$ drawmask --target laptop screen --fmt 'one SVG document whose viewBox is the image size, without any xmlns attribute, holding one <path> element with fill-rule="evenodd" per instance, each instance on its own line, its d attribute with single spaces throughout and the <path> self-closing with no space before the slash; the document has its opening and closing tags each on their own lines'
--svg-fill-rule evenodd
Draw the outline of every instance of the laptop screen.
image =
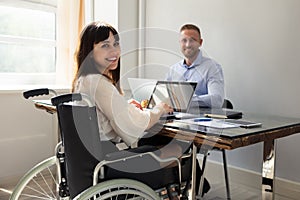
<svg viewBox="0 0 300 200">
<path fill-rule="evenodd" d="M 128 82 L 131 90 L 132 95 L 134 99 L 141 102 L 141 101 L 146 99 L 149 100 L 152 94 L 157 82 L 158 81 L 153 79 L 135 78 L 128 78 Z"/>
<path fill-rule="evenodd" d="M 151 109 L 157 104 L 161 102 L 165 102 L 173 107 L 174 111 L 179 112 L 187 112 L 193 95 L 197 84 L 196 82 L 187 82 L 161 81 L 157 81 L 156 85 L 152 94 L 149 101 L 148 108 Z"/>
</svg>

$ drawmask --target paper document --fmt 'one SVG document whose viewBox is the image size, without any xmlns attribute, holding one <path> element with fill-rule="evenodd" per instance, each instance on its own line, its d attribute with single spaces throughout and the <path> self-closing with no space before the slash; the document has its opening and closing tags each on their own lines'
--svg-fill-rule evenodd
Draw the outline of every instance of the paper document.
<svg viewBox="0 0 300 200">
<path fill-rule="evenodd" d="M 204 126 L 214 128 L 224 129 L 229 128 L 233 128 L 240 127 L 240 125 L 238 124 L 230 123 L 220 119 L 214 119 L 206 118 L 211 120 L 206 120 L 199 118 L 193 118 L 189 119 L 175 120 L 176 121 L 189 124 Z"/>
</svg>

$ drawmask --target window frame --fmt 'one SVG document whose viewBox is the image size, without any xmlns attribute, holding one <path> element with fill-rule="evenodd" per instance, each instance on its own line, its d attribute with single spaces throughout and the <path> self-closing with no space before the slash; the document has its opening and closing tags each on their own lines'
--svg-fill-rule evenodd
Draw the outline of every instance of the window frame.
<svg viewBox="0 0 300 200">
<path fill-rule="evenodd" d="M 54 61 L 55 68 L 55 72 L 45 73 L 20 73 L 16 72 L 6 73 L 0 72 L 0 88 L 4 88 L 13 86 L 14 87 L 21 87 L 30 85 L 34 85 L 38 87 L 37 85 L 55 85 L 57 81 L 56 80 L 56 74 L 58 70 L 57 67 L 57 30 L 58 26 L 57 11 L 57 0 L 42 0 L 44 1 L 36 0 L 4 0 L 0 2 L 0 6 L 8 6 L 27 9 L 36 10 L 53 13 L 55 17 L 55 39 L 44 39 L 24 37 L 10 35 L 0 35 L 0 43 L 7 44 L 13 44 L 29 46 L 41 45 L 47 47 L 55 48 L 55 63 Z"/>
</svg>

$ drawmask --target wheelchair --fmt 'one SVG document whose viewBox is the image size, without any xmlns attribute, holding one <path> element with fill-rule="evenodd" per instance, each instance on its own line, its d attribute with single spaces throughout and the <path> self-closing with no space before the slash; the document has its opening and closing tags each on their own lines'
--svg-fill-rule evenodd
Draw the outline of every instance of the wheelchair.
<svg viewBox="0 0 300 200">
<path fill-rule="evenodd" d="M 51 99 L 52 106 L 55 106 L 57 113 L 61 139 L 55 150 L 55 156 L 49 158 L 38 164 L 23 176 L 10 196 L 10 200 L 23 199 L 58 199 L 62 200 L 73 199 L 77 200 L 96 199 L 113 199 L 117 200 L 130 199 L 144 199 L 148 200 L 175 199 L 188 199 L 188 194 L 183 192 L 184 188 L 190 183 L 191 163 L 190 155 L 184 156 L 185 162 L 174 157 L 163 159 L 157 155 L 155 149 L 151 146 L 143 146 L 127 150 L 116 151 L 115 145 L 109 141 L 101 141 L 99 134 L 99 130 L 97 118 L 96 108 L 86 95 L 77 93 L 71 93 L 58 96 L 54 95 Z M 45 89 L 38 89 L 24 92 L 24 97 L 27 98 L 43 95 L 47 95 L 53 90 Z"/>
</svg>

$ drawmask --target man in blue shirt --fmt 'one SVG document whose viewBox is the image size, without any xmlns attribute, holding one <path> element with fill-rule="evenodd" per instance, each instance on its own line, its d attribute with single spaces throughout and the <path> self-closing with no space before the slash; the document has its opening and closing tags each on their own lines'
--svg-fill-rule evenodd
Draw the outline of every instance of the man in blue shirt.
<svg viewBox="0 0 300 200">
<path fill-rule="evenodd" d="M 180 32 L 180 43 L 181 51 L 184 55 L 184 59 L 173 65 L 170 69 L 167 75 L 166 80 L 173 81 L 190 81 L 198 83 L 193 97 L 191 106 L 195 106 L 215 108 L 221 108 L 223 104 L 224 98 L 224 83 L 223 72 L 221 66 L 217 62 L 210 58 L 203 55 L 203 53 L 200 48 L 202 46 L 203 40 L 201 37 L 201 33 L 199 28 L 192 24 L 186 24 L 181 27 Z"/>
</svg>

